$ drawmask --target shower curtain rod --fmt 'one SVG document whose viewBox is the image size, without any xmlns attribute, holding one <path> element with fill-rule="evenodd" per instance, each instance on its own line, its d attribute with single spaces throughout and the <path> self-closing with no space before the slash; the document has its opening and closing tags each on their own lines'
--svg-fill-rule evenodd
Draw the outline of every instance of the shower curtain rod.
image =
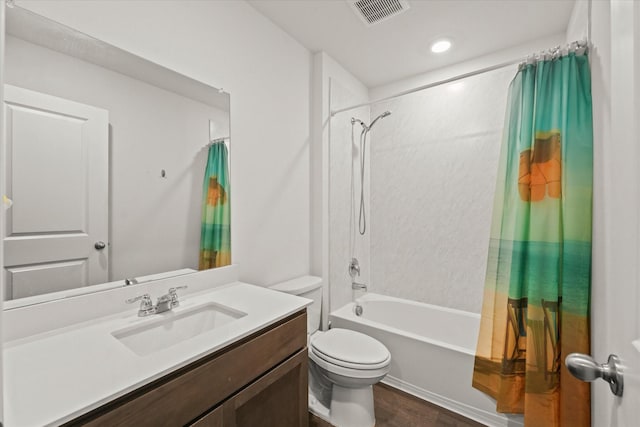
<svg viewBox="0 0 640 427">
<path fill-rule="evenodd" d="M 526 61 L 528 57 L 524 57 L 476 70 L 438 81 L 400 92 L 396 94 L 392 95 L 372 101 L 351 106 L 331 111 L 331 115 L 332 117 L 339 113 L 385 101 L 424 90 L 441 85 L 488 72 L 509 66 L 521 63 Z"/>
<path fill-rule="evenodd" d="M 414 88 L 392 95 L 372 101 L 355 105 L 353 106 L 331 111 L 331 118 L 339 113 L 385 101 L 424 90 L 444 84 L 492 71 L 509 66 L 528 62 L 533 58 L 550 55 L 555 55 L 565 49 L 588 47 L 590 46 L 590 21 L 589 24 L 589 34 L 586 39 L 575 41 L 544 51 L 516 59 L 483 68 L 431 83 Z"/>
</svg>

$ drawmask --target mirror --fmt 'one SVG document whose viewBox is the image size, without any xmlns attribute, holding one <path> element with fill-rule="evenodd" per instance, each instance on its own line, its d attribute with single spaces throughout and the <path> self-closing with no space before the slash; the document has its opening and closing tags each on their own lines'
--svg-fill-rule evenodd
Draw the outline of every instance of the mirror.
<svg viewBox="0 0 640 427">
<path fill-rule="evenodd" d="M 5 65 L 5 110 L 7 127 L 2 168 L 6 180 L 4 256 L 5 300 L 12 300 L 4 308 L 28 304 L 193 272 L 199 268 L 203 183 L 210 144 L 223 144 L 226 154 L 229 142 L 229 94 L 23 9 L 7 9 Z"/>
</svg>

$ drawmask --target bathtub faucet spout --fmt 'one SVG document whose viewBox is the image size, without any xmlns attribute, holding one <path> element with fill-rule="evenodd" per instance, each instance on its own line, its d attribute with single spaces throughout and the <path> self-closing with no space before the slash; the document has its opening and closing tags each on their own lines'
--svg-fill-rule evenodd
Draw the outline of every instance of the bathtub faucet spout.
<svg viewBox="0 0 640 427">
<path fill-rule="evenodd" d="M 352 281 L 352 289 L 355 290 L 362 290 L 366 291 L 367 289 L 367 285 L 362 283 L 358 283 L 354 281 L 353 283 Z"/>
</svg>

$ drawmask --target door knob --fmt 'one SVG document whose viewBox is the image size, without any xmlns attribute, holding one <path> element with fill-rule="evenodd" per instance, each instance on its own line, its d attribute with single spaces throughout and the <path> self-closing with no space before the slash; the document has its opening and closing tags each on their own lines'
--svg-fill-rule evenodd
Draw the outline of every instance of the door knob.
<svg viewBox="0 0 640 427">
<path fill-rule="evenodd" d="M 106 244 L 102 241 L 97 241 L 94 245 L 95 249 L 99 250 L 103 250 L 106 246 Z"/>
<path fill-rule="evenodd" d="M 609 355 L 608 362 L 604 364 L 599 364 L 589 355 L 578 353 L 570 353 L 565 360 L 565 364 L 571 374 L 582 381 L 593 381 L 601 377 L 610 384 L 610 388 L 613 394 L 620 397 L 623 395 L 623 375 L 621 371 L 621 365 L 618 356 L 613 354 Z"/>
</svg>

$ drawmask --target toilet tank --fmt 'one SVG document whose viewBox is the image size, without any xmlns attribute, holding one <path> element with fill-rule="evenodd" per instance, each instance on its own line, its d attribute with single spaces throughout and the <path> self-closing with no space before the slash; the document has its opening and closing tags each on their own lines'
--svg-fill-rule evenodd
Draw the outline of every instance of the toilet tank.
<svg viewBox="0 0 640 427">
<path fill-rule="evenodd" d="M 322 278 L 314 276 L 301 276 L 288 281 L 277 283 L 268 288 L 278 291 L 306 298 L 313 300 L 313 302 L 307 309 L 307 333 L 311 334 L 319 329 L 321 318 L 322 294 Z"/>
</svg>

